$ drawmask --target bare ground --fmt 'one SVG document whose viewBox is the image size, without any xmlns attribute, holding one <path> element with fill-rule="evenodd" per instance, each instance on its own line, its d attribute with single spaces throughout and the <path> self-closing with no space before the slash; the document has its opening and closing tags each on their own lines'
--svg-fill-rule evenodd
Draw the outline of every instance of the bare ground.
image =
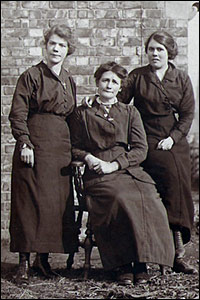
<svg viewBox="0 0 200 300">
<path fill-rule="evenodd" d="M 91 260 L 92 268 L 89 275 L 89 279 L 84 282 L 83 278 L 84 251 L 81 247 L 80 250 L 75 256 L 75 260 L 71 271 L 66 271 L 66 263 L 67 255 L 61 254 L 50 254 L 49 261 L 52 267 L 59 275 L 56 279 L 46 280 L 33 272 L 28 286 L 17 286 L 13 279 L 16 272 L 18 261 L 18 254 L 10 253 L 8 242 L 2 240 L 1 255 L 1 299 L 199 299 L 199 274 L 195 275 L 188 275 L 173 272 L 168 267 L 166 275 L 161 275 L 158 265 L 148 264 L 148 271 L 151 277 L 149 283 L 144 285 L 129 287 L 121 286 L 114 282 L 109 273 L 104 272 L 102 266 L 97 248 L 93 248 Z M 191 241 L 185 246 L 188 261 L 198 268 L 199 262 L 199 197 L 197 192 L 193 192 L 193 196 L 195 205 L 195 224 Z M 34 259 L 35 254 L 31 254 L 31 264 Z"/>
</svg>

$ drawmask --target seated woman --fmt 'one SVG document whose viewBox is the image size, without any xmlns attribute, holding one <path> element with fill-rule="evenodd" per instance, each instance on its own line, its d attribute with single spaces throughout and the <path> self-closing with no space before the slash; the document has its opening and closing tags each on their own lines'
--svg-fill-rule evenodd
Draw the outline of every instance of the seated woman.
<svg viewBox="0 0 200 300">
<path fill-rule="evenodd" d="M 161 265 L 173 266 L 174 256 L 174 248 L 172 236 L 169 227 L 165 208 L 156 190 L 154 180 L 140 167 L 140 163 L 145 160 L 147 153 L 147 143 L 144 128 L 139 113 L 135 107 L 118 102 L 116 97 L 127 76 L 127 71 L 121 66 L 111 61 L 100 66 L 94 74 L 99 94 L 90 108 L 84 105 L 78 107 L 72 115 L 70 122 L 73 158 L 84 161 L 86 165 L 83 179 L 87 193 L 91 196 L 91 205 L 89 209 L 91 218 L 91 224 L 99 251 L 104 270 L 116 271 L 116 280 L 123 284 L 133 284 L 133 273 L 135 283 L 147 282 L 148 278 L 146 263 L 155 263 Z"/>
</svg>

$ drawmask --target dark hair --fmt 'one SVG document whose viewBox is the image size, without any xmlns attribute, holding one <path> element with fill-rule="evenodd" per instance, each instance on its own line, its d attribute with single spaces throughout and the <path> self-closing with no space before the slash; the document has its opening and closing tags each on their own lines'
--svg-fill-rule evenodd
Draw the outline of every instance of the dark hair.
<svg viewBox="0 0 200 300">
<path fill-rule="evenodd" d="M 64 24 L 58 25 L 60 24 L 53 26 L 45 32 L 44 37 L 44 41 L 46 46 L 50 38 L 53 34 L 55 34 L 67 41 L 68 45 L 68 51 L 67 56 L 71 54 L 75 51 L 75 47 L 73 43 L 73 41 L 72 32 L 70 28 Z"/>
<path fill-rule="evenodd" d="M 128 73 L 126 69 L 120 65 L 114 62 L 115 61 L 111 61 L 104 64 L 101 64 L 96 71 L 94 75 L 96 82 L 97 85 L 99 81 L 102 76 L 102 74 L 108 71 L 112 71 L 114 73 L 121 79 L 122 79 L 122 83 L 124 82 L 128 75 Z"/>
<path fill-rule="evenodd" d="M 167 50 L 168 54 L 168 58 L 172 60 L 173 59 L 175 58 L 178 53 L 178 48 L 177 44 L 173 38 L 170 34 L 164 31 L 157 31 L 153 33 L 152 33 L 148 39 L 147 40 L 145 44 L 145 52 L 147 53 L 149 42 L 153 39 L 157 42 L 163 45 Z"/>
</svg>

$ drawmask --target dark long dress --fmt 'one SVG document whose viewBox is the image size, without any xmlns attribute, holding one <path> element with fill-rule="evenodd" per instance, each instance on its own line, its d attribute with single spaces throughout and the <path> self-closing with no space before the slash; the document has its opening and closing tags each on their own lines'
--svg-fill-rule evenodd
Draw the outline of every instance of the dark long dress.
<svg viewBox="0 0 200 300">
<path fill-rule="evenodd" d="M 147 136 L 148 144 L 149 148 L 147 158 L 143 164 L 146 171 L 150 174 L 157 184 L 157 188 L 160 194 L 167 211 L 170 225 L 172 229 L 180 230 L 182 232 L 183 242 L 186 243 L 190 240 L 191 230 L 193 223 L 194 210 L 191 192 L 191 177 L 190 154 L 189 145 L 186 138 L 192 123 L 194 115 L 194 96 L 191 82 L 189 76 L 184 72 L 175 68 L 173 64 L 169 63 L 169 67 L 162 81 L 162 83 L 151 69 L 150 65 L 136 69 L 130 72 L 127 87 L 123 89 L 122 93 L 118 95 L 118 99 L 125 103 L 129 103 L 134 96 L 134 105 L 139 111 L 141 115 Z M 168 137 L 171 136 L 175 142 L 171 150 L 165 151 L 156 149 L 157 145 L 160 140 Z"/>
<path fill-rule="evenodd" d="M 127 105 L 118 102 L 112 106 L 108 118 L 104 116 L 104 112 L 102 106 L 95 101 L 92 108 L 78 107 L 74 112 L 70 120 L 72 147 L 72 152 L 75 159 L 83 160 L 88 152 L 99 158 L 106 161 L 117 161 L 120 166 L 120 170 L 107 175 L 99 175 L 85 167 L 84 182 L 87 192 L 92 198 L 89 208 L 91 216 L 91 223 L 103 265 L 106 270 L 110 270 L 116 267 L 132 262 L 149 262 L 172 266 L 174 258 L 174 249 L 172 237 L 169 227 L 166 211 L 156 190 L 154 181 L 151 178 L 139 165 L 145 158 L 147 153 L 147 146 L 146 137 L 143 125 L 137 109 L 133 106 L 129 109 Z M 130 152 L 126 147 L 130 143 Z"/>
<path fill-rule="evenodd" d="M 75 227 L 75 216 L 72 207 L 73 201 L 73 192 L 69 165 L 71 161 L 71 148 L 70 135 L 68 125 L 66 118 L 73 110 L 75 106 L 75 85 L 72 78 L 66 70 L 61 70 L 60 76 L 57 76 L 42 62 L 37 65 L 30 68 L 21 75 L 18 81 L 14 95 L 11 111 L 9 117 L 13 135 L 17 141 L 13 157 L 11 191 L 10 248 L 11 252 L 38 252 L 42 253 L 53 252 L 66 253 L 77 250 L 77 235 Z M 33 149 L 35 162 L 33 168 L 21 161 L 20 156 L 20 151 L 24 143 Z"/>
</svg>

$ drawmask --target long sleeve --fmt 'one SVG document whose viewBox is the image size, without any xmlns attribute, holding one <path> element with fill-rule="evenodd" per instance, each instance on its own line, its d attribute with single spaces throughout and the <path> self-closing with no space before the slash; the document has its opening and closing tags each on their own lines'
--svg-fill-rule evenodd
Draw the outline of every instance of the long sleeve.
<svg viewBox="0 0 200 300">
<path fill-rule="evenodd" d="M 117 96 L 119 100 L 124 103 L 130 103 L 130 102 L 134 96 L 134 105 L 140 112 L 144 125 L 147 136 L 156 137 L 159 139 L 165 138 L 171 136 L 176 144 L 181 138 L 186 136 L 190 129 L 194 116 L 194 107 L 195 105 L 193 89 L 191 81 L 188 75 L 183 71 L 176 68 L 173 64 L 169 63 L 169 67 L 161 83 L 149 66 L 150 65 L 135 69 L 129 73 L 128 79 L 126 84 L 123 88 L 121 93 Z M 171 122 L 171 128 L 169 128 L 169 124 L 165 124 L 164 118 L 171 114 L 176 116 Z"/>
<path fill-rule="evenodd" d="M 146 158 L 148 145 L 147 147 L 146 135 L 139 112 L 134 106 L 130 106 L 128 109 L 122 104 L 113 113 L 113 118 L 117 120 L 122 120 L 117 122 L 113 125 L 97 115 L 95 110 L 88 111 L 87 109 L 88 114 L 84 112 L 85 107 L 78 107 L 70 117 L 70 125 L 72 148 L 73 159 L 78 160 L 84 160 L 85 156 L 89 153 L 96 155 L 100 158 L 107 161 L 117 161 L 119 164 L 121 169 L 124 169 L 130 166 L 137 166 Z M 130 150 L 125 150 L 129 141 Z M 122 147 L 117 147 L 122 144 Z"/>
<path fill-rule="evenodd" d="M 27 124 L 27 120 L 29 111 L 29 104 L 33 90 L 33 85 L 32 87 L 31 79 L 28 73 L 29 72 L 26 72 L 22 74 L 18 80 L 16 88 L 14 93 L 13 98 L 11 109 L 9 116 L 9 119 L 11 123 L 12 133 L 15 139 L 21 143 L 21 144 L 26 143 L 29 147 L 34 148 L 34 147 L 30 140 L 29 136 L 29 132 Z"/>
<path fill-rule="evenodd" d="M 76 108 L 69 118 L 69 125 L 71 134 L 72 152 L 72 156 L 74 160 L 79 160 L 83 161 L 85 156 L 90 152 L 88 152 L 85 150 L 84 137 L 84 125 L 82 120 L 80 108 Z"/>
<path fill-rule="evenodd" d="M 133 71 L 129 73 L 128 77 L 122 88 L 121 92 L 119 92 L 117 96 L 118 100 L 119 101 L 126 104 L 129 104 L 134 96 L 135 90 L 135 80 L 136 76 Z"/>
<path fill-rule="evenodd" d="M 76 94 L 76 85 L 73 78 L 71 77 L 73 76 L 69 76 L 70 84 L 71 82 L 72 93 L 75 100 L 75 107 L 77 107 Z"/>
<path fill-rule="evenodd" d="M 131 106 L 129 106 L 130 112 L 130 117 L 129 124 L 130 128 L 128 133 L 129 137 L 128 137 L 130 149 L 130 151 L 126 152 L 125 152 L 119 156 L 116 160 L 120 165 L 121 169 L 123 169 L 129 167 L 137 166 L 142 162 L 144 161 L 147 155 L 148 147 L 147 141 L 146 139 L 146 135 L 142 121 L 140 115 L 138 111 L 135 107 Z"/>
<path fill-rule="evenodd" d="M 182 137 L 187 135 L 190 129 L 194 116 L 194 111 L 195 105 L 193 89 L 191 81 L 188 75 L 186 78 L 183 83 L 182 85 L 183 91 L 183 96 L 177 109 L 179 117 L 178 116 L 178 121 L 173 129 L 171 130 L 170 135 L 176 143 L 182 138 Z"/>
</svg>

